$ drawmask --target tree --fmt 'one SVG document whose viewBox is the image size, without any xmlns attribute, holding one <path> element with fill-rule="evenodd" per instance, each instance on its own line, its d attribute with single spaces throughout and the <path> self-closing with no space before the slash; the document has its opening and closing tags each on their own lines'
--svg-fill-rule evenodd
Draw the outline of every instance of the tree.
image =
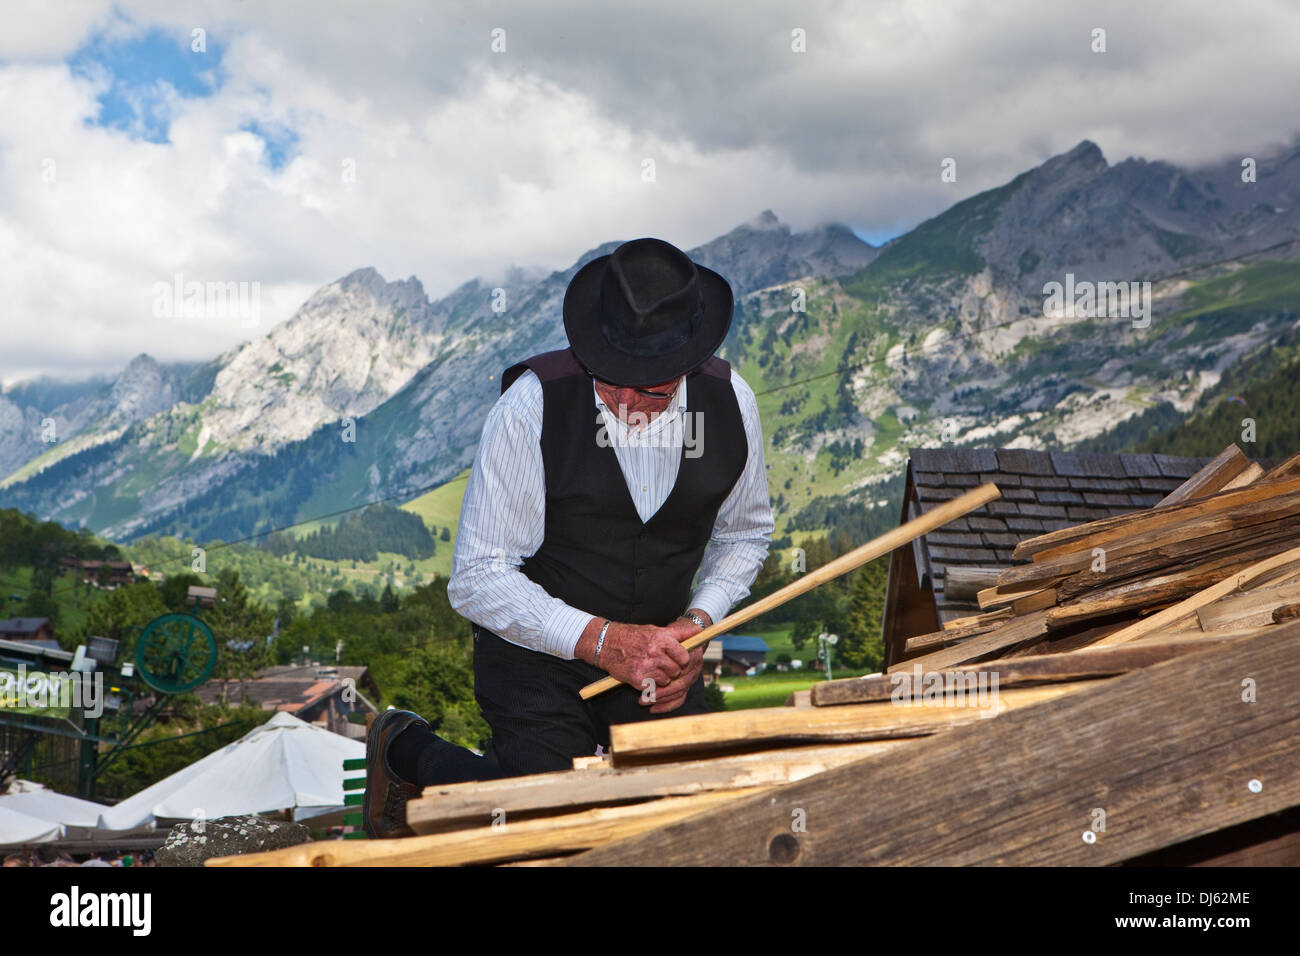
<svg viewBox="0 0 1300 956">
<path fill-rule="evenodd" d="M 222 702 L 226 701 L 227 682 L 250 679 L 260 670 L 274 662 L 266 639 L 273 627 L 271 611 L 261 604 L 250 599 L 237 571 L 224 567 L 217 574 L 218 601 L 215 607 L 202 612 L 203 618 L 212 629 L 217 640 L 218 656 L 213 678 L 222 681 Z"/>
<path fill-rule="evenodd" d="M 879 670 L 883 667 L 884 653 L 882 634 L 882 624 L 888 576 L 889 556 L 884 556 L 865 565 L 858 571 L 849 605 L 845 627 L 840 633 L 841 640 L 836 647 L 842 662 L 846 667 Z"/>
<path fill-rule="evenodd" d="M 104 599 L 91 605 L 86 622 L 71 642 L 72 646 L 85 642 L 89 636 L 103 636 L 121 642 L 120 659 L 125 660 L 132 654 L 140 631 L 149 621 L 169 611 L 157 587 L 150 583 L 142 581 L 121 587 L 107 593 Z"/>
</svg>

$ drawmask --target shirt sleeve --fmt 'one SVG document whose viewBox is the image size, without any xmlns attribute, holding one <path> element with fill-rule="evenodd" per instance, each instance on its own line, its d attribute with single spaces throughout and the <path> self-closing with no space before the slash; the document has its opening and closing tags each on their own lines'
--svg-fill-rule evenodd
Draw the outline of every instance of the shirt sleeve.
<svg viewBox="0 0 1300 956">
<path fill-rule="evenodd" d="M 748 457 L 742 474 L 719 510 L 709 543 L 706 547 L 698 574 L 691 606 L 706 611 L 714 622 L 721 620 L 733 606 L 744 600 L 767 555 L 774 526 L 766 475 L 763 438 L 756 400 L 751 388 L 733 369 L 731 377 L 740 409 L 748 446 Z"/>
<path fill-rule="evenodd" d="M 525 371 L 488 412 L 463 499 L 447 594 L 452 607 L 466 618 L 516 645 L 571 660 L 580 635 L 592 616 L 553 597 L 520 571 L 523 559 L 534 554 L 543 542 L 545 521 L 545 476 L 539 441 L 542 421 L 542 389 L 532 370 Z"/>
</svg>

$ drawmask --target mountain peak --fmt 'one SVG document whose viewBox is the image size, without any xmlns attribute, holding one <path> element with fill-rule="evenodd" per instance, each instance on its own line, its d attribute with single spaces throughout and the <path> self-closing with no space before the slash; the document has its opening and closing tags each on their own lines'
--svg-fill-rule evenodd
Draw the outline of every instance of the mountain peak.
<svg viewBox="0 0 1300 956">
<path fill-rule="evenodd" d="M 786 228 L 776 215 L 771 209 L 765 209 L 755 217 L 743 224 L 744 227 L 757 230 L 778 230 Z"/>
<path fill-rule="evenodd" d="M 1068 152 L 1052 158 L 1049 163 L 1059 161 L 1058 165 L 1065 166 L 1079 166 L 1090 169 L 1104 169 L 1108 167 L 1108 163 L 1099 147 L 1092 140 L 1084 139 Z"/>
</svg>

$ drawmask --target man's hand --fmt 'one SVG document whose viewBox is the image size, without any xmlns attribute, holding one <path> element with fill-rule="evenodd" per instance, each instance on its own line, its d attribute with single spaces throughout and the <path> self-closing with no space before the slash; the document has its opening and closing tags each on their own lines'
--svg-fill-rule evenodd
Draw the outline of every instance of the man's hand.
<svg viewBox="0 0 1300 956">
<path fill-rule="evenodd" d="M 612 676 L 638 690 L 652 686 L 645 682 L 650 679 L 656 689 L 670 684 L 690 663 L 690 652 L 683 648 L 671 629 L 647 625 L 639 625 L 613 622 L 608 629 L 598 665 Z M 594 618 L 578 641 L 577 656 L 593 664 L 596 639 L 603 621 Z"/>
<path fill-rule="evenodd" d="M 666 628 L 613 622 L 608 629 L 598 665 L 612 676 L 640 691 L 648 689 L 647 680 L 653 681 L 653 701 L 643 695 L 642 702 L 653 713 L 667 713 L 680 707 L 703 668 L 703 646 L 687 651 L 680 643 L 701 629 L 687 618 L 680 618 Z M 594 617 L 581 635 L 575 656 L 594 664 L 594 652 L 602 620 Z M 707 622 L 708 616 L 696 611 Z"/>
<path fill-rule="evenodd" d="M 679 676 L 665 686 L 656 686 L 655 701 L 649 705 L 651 714 L 668 713 L 681 707 L 684 703 L 687 695 L 698 679 L 703 668 L 703 657 L 706 644 L 689 650 L 690 661 Z M 700 632 L 701 628 L 688 618 L 682 617 L 670 624 L 666 630 L 670 631 L 676 640 L 683 641 Z M 692 611 L 709 625 L 712 623 L 710 616 L 696 608 Z"/>
</svg>

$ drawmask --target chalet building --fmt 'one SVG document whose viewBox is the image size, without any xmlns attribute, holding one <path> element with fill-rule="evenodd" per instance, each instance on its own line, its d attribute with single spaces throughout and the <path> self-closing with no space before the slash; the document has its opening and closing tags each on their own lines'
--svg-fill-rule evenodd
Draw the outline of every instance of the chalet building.
<svg viewBox="0 0 1300 956">
<path fill-rule="evenodd" d="M 212 679 L 194 692 L 207 704 L 216 703 L 225 693 L 225 699 L 232 704 L 247 702 L 257 704 L 264 710 L 285 712 L 344 736 L 360 739 L 365 737 L 364 714 L 379 712 L 372 700 L 379 698 L 379 690 L 366 667 L 326 665 L 311 663 L 304 665 L 282 665 L 261 670 L 252 680 L 224 682 Z"/>
<path fill-rule="evenodd" d="M 50 620 L 44 617 L 34 618 L 28 618 L 0 619 L 0 640 L 19 642 L 41 642 L 52 645 L 57 648 L 53 626 Z"/>
<path fill-rule="evenodd" d="M 130 561 L 107 561 L 66 558 L 62 562 L 65 566 L 80 572 L 83 583 L 98 587 L 112 588 L 131 583 L 135 580 L 135 569 Z"/>
<path fill-rule="evenodd" d="M 720 645 L 722 673 L 743 674 L 752 667 L 765 663 L 769 648 L 765 641 L 760 637 L 727 634 L 715 639 L 709 643 Z"/>
<path fill-rule="evenodd" d="M 1020 541 L 1059 529 L 1154 506 L 1210 460 L 1151 454 L 1095 454 L 1017 449 L 911 449 L 900 524 L 983 483 L 994 482 L 1002 492 L 1001 498 L 892 552 L 882 629 L 886 667 L 901 659 L 906 639 L 938 631 L 947 621 L 979 613 L 977 591 L 995 585 L 997 572 L 1018 563 L 1011 554 Z"/>
</svg>

